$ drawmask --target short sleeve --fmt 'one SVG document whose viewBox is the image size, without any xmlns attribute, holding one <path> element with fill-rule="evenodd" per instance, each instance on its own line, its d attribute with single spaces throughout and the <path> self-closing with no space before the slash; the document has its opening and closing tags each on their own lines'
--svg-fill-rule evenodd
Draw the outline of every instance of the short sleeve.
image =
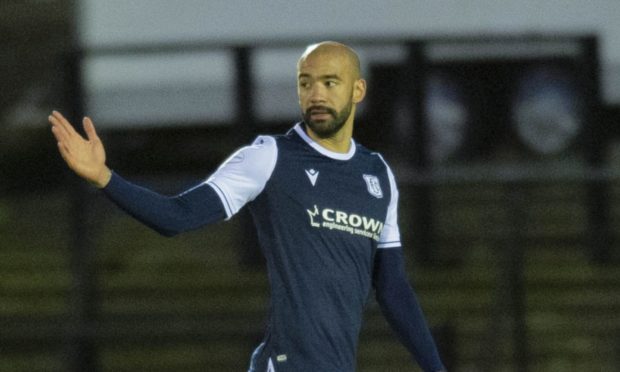
<svg viewBox="0 0 620 372">
<path fill-rule="evenodd" d="M 380 237 L 377 248 L 396 248 L 401 246 L 400 235 L 398 224 L 398 202 L 399 194 L 394 176 L 391 170 L 385 161 L 390 185 L 391 195 L 391 199 L 389 203 L 386 219 Z"/>
<path fill-rule="evenodd" d="M 268 136 L 260 136 L 250 145 L 242 148 L 235 152 L 226 160 L 219 167 L 205 182 L 215 190 L 225 208 L 227 220 L 235 214 L 247 203 L 253 200 L 261 193 L 274 170 L 277 158 L 277 144 L 275 138 Z"/>
</svg>

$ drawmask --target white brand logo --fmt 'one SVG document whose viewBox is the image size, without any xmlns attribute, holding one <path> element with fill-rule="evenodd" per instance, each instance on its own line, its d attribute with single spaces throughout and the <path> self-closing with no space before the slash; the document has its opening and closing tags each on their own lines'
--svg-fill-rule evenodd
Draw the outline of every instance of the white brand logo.
<svg viewBox="0 0 620 372">
<path fill-rule="evenodd" d="M 379 180 L 376 176 L 363 174 L 363 177 L 367 185 L 367 189 L 369 193 L 377 198 L 382 198 L 383 196 L 382 190 L 380 185 Z"/>
<path fill-rule="evenodd" d="M 350 233 L 351 234 L 364 236 L 378 241 L 383 227 L 383 222 L 368 217 L 329 208 L 325 208 L 321 210 L 315 204 L 313 210 L 307 210 L 310 220 L 310 226 L 317 228 L 326 228 L 330 230 L 336 230 Z"/>
<path fill-rule="evenodd" d="M 317 180 L 319 173 L 320 172 L 314 169 L 305 170 L 305 171 L 312 185 L 313 186 L 314 186 Z"/>
<path fill-rule="evenodd" d="M 274 369 L 273 363 L 271 358 L 269 358 L 268 361 L 268 365 L 267 372 L 275 372 L 275 367 Z"/>
</svg>

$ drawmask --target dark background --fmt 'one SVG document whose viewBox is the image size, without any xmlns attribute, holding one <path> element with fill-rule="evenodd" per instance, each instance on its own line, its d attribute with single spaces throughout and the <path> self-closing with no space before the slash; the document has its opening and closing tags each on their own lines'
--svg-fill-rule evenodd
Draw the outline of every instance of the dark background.
<svg viewBox="0 0 620 372">
<path fill-rule="evenodd" d="M 620 368 L 620 285 L 618 235 L 619 179 L 613 143 L 617 140 L 620 109 L 601 100 L 599 42 L 596 33 L 547 36 L 579 42 L 581 52 L 574 56 L 433 60 L 426 52 L 443 38 L 402 38 L 389 41 L 404 44 L 408 54 L 401 64 L 373 65 L 368 72 L 370 87 L 366 111 L 356 121 L 357 140 L 384 153 L 397 175 L 401 192 L 400 221 L 410 276 L 450 371 L 612 371 Z M 79 67 L 86 52 L 76 49 L 73 2 L 59 1 L 10 1 L 0 4 L 0 129 L 0 371 L 114 371 L 243 370 L 263 333 L 268 295 L 266 275 L 255 246 L 252 226 L 244 212 L 230 221 L 167 240 L 124 215 L 95 190 L 75 178 L 63 165 L 45 119 L 52 109 L 60 109 L 75 120 L 84 114 L 83 88 Z M 236 119 L 225 125 L 203 122 L 139 127 L 111 127 L 101 132 L 112 168 L 134 181 L 170 195 L 201 181 L 229 154 L 259 133 L 279 133 L 292 124 L 290 118 L 255 124 L 251 62 L 252 53 L 266 44 L 203 44 L 188 48 L 229 48 L 235 52 Z M 520 74 L 534 65 L 559 69 L 572 81 L 581 109 L 580 133 L 562 149 L 551 153 L 534 152 L 517 133 L 511 112 Z M 467 112 L 463 143 L 438 161 L 431 156 L 433 130 L 429 81 L 436 75 L 451 78 Z M 416 370 L 370 299 L 358 357 L 360 371 L 401 371 Z M 455 39 L 466 45 L 498 41 L 509 43 L 524 37 L 517 35 L 505 38 L 491 36 Z M 304 46 L 309 39 L 267 42 Z M 351 39 L 362 45 L 380 44 L 386 40 Z M 529 42 L 545 41 L 545 37 L 525 38 Z"/>
</svg>

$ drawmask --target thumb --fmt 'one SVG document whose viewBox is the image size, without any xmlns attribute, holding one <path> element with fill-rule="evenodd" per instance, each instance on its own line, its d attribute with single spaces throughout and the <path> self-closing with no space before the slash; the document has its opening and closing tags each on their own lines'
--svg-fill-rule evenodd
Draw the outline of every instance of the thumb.
<svg viewBox="0 0 620 372">
<path fill-rule="evenodd" d="M 89 140 L 94 140 L 98 142 L 99 138 L 96 132 L 94 124 L 90 118 L 88 117 L 84 117 L 83 122 L 83 126 L 86 134 Z"/>
</svg>

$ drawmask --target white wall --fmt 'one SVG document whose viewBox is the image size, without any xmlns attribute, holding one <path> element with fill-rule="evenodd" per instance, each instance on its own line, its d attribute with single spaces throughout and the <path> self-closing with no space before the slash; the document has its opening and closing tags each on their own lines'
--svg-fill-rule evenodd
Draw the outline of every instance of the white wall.
<svg viewBox="0 0 620 372">
<path fill-rule="evenodd" d="M 91 47 L 144 43 L 203 41 L 242 41 L 251 42 L 279 39 L 342 39 L 348 37 L 423 37 L 428 36 L 503 35 L 542 33 L 595 33 L 600 36 L 603 73 L 603 97 L 608 102 L 620 102 L 620 0 L 336 0 L 316 0 L 310 1 L 282 0 L 82 0 L 79 14 L 79 30 L 82 44 Z M 91 79 L 94 85 L 105 84 L 106 76 L 118 75 L 113 70 L 99 66 L 96 79 Z M 117 80 L 119 84 L 131 82 L 131 75 Z"/>
<path fill-rule="evenodd" d="M 260 0 L 254 1 L 234 0 L 83 0 L 81 10 L 82 41 L 88 45 L 105 45 L 121 43 L 200 40 L 253 40 L 294 37 L 319 39 L 336 35 L 403 35 L 418 36 L 451 34 L 455 35 L 488 33 L 503 34 L 529 32 L 596 31 L 601 35 L 606 59 L 620 61 L 620 1 L 616 0 L 352 0 Z"/>
</svg>

